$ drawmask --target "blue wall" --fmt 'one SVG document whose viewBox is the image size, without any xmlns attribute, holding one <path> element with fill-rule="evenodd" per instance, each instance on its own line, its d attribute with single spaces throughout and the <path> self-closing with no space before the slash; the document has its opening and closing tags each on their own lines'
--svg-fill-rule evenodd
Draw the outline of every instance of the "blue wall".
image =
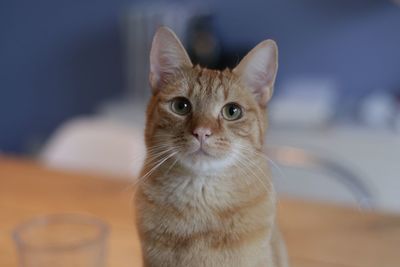
<svg viewBox="0 0 400 267">
<path fill-rule="evenodd" d="M 122 79 L 121 75 L 122 61 L 120 38 L 118 30 L 120 13 L 127 1 L 118 0 L 108 1 L 104 0 L 96 1 L 14 1 L 1 1 L 0 10 L 0 150 L 19 152 L 25 151 L 30 142 L 46 137 L 62 120 L 77 114 L 90 112 L 98 102 L 108 97 L 116 95 L 122 91 Z"/>
<path fill-rule="evenodd" d="M 72 116 L 92 112 L 96 105 L 107 98 L 121 95 L 123 86 L 122 68 L 123 56 L 119 28 L 119 14 L 135 0 L 61 1 L 50 0 L 36 1 L 12 0 L 0 2 L 0 150 L 15 152 L 24 152 L 32 141 L 48 136 L 59 123 Z M 210 2 L 216 9 L 216 26 L 223 45 L 232 48 L 249 48 L 266 37 L 276 39 L 280 45 L 281 59 L 280 79 L 298 75 L 332 77 L 339 82 L 345 100 L 357 98 L 369 91 L 379 88 L 387 89 L 400 88 L 400 9 L 387 1 L 369 0 L 328 1 L 310 0 L 225 0 Z"/>
<path fill-rule="evenodd" d="M 252 46 L 266 38 L 272 38 L 277 40 L 280 50 L 280 73 L 277 79 L 284 79 L 294 76 L 320 76 L 334 79 L 340 87 L 343 102 L 347 105 L 353 105 L 354 101 L 371 91 L 379 89 L 390 90 L 400 90 L 400 7 L 389 1 L 375 0 L 351 0 L 343 1 L 327 0 L 323 1 L 317 0 L 247 0 L 245 5 L 241 0 L 231 0 L 227 6 L 222 2 L 216 2 L 218 10 L 217 25 L 225 43 Z"/>
</svg>

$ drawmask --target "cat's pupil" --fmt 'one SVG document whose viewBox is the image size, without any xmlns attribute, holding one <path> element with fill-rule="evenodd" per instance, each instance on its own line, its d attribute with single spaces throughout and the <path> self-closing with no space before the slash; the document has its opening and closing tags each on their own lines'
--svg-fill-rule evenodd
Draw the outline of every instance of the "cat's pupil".
<svg viewBox="0 0 400 267">
<path fill-rule="evenodd" d="M 178 109 L 181 110 L 185 110 L 188 106 L 188 104 L 186 102 L 182 101 L 178 103 Z"/>
<path fill-rule="evenodd" d="M 233 106 L 232 105 L 229 109 L 229 111 L 228 111 L 230 116 L 231 116 L 235 115 L 237 111 L 237 107 Z"/>
</svg>

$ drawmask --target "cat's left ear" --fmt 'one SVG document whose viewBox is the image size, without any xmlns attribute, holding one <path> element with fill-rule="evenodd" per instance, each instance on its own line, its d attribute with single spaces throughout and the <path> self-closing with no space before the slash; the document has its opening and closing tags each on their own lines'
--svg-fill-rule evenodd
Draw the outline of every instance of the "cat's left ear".
<svg viewBox="0 0 400 267">
<path fill-rule="evenodd" d="M 270 98 L 272 97 L 274 84 L 278 67 L 278 49 L 276 43 L 272 40 L 265 40 L 252 49 L 241 61 L 237 67 L 232 71 L 238 75 L 244 86 L 250 90 L 255 96 L 260 106 L 265 107 Z"/>
</svg>

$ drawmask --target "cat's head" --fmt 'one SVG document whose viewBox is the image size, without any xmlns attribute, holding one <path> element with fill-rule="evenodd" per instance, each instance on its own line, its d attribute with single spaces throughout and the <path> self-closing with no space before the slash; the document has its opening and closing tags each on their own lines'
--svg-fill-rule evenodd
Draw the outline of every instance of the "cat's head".
<svg viewBox="0 0 400 267">
<path fill-rule="evenodd" d="M 184 48 L 173 32 L 166 27 L 162 27 L 157 32 L 153 40 L 150 56 L 150 83 L 153 93 L 147 112 L 146 139 L 149 155 L 158 160 L 171 156 L 180 164 L 193 170 L 206 171 L 222 170 L 244 157 L 248 158 L 249 154 L 262 149 L 266 123 L 266 105 L 272 95 L 277 68 L 277 47 L 274 41 L 270 40 L 263 41 L 247 54 L 235 69 L 221 71 L 206 69 L 192 64 Z"/>
</svg>

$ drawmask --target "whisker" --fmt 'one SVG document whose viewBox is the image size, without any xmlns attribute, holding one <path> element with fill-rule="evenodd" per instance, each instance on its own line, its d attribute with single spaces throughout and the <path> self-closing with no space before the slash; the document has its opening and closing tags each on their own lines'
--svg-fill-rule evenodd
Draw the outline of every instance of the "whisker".
<svg viewBox="0 0 400 267">
<path fill-rule="evenodd" d="M 270 191 L 264 183 L 252 169 L 250 168 L 249 163 L 252 163 L 246 159 L 240 156 L 240 154 L 236 154 L 239 156 L 235 158 L 238 160 L 236 162 L 243 168 L 248 171 L 251 175 L 251 177 L 253 177 L 258 181 L 256 182 L 260 182 L 262 186 L 263 186 L 267 193 L 270 193 Z M 260 169 L 264 175 L 266 174 Z M 246 173 L 248 174 L 249 173 L 245 172 Z"/>
<path fill-rule="evenodd" d="M 250 156 L 255 155 L 265 159 L 269 162 L 271 163 L 271 165 L 277 169 L 281 177 L 285 178 L 286 177 L 280 167 L 271 159 L 266 155 L 263 153 L 253 150 L 253 151 L 246 147 L 239 145 L 239 146 L 244 153 L 246 156 L 246 154 Z M 260 167 L 249 160 L 247 160 L 249 164 L 260 169 Z M 272 189 L 273 187 L 272 179 L 267 179 L 267 181 L 271 187 Z M 279 206 L 279 198 L 277 198 L 277 203 Z M 267 176 L 264 171 L 261 170 L 264 174 L 265 175 Z"/>
<path fill-rule="evenodd" d="M 258 154 L 257 155 L 262 157 L 266 159 L 272 166 L 273 167 L 278 171 L 280 177 L 287 180 L 287 176 L 284 172 L 282 168 L 267 155 L 266 154 L 261 152 L 255 151 L 254 153 Z"/>
<path fill-rule="evenodd" d="M 246 168 L 249 172 L 250 171 L 254 178 L 256 178 L 261 184 L 265 189 L 267 193 L 270 193 L 271 191 L 260 177 L 253 171 L 251 167 L 256 167 L 260 168 L 258 166 L 254 164 L 250 161 L 242 157 L 242 160 L 246 162 L 243 162 L 248 164 L 249 165 L 243 164 Z M 266 176 L 265 172 L 260 169 L 262 175 Z M 270 179 L 265 179 L 270 186 L 270 184 L 268 180 Z"/>
<path fill-rule="evenodd" d="M 144 177 L 151 174 L 150 172 L 154 172 L 158 167 L 162 165 L 165 161 L 180 152 L 176 151 L 176 149 L 180 147 L 174 148 L 169 147 L 168 149 L 161 151 L 157 151 L 157 153 L 151 152 L 153 153 L 148 152 L 144 162 L 143 165 L 142 170 L 146 168 L 151 168 L 147 173 L 136 178 L 136 181 L 129 185 L 125 190 L 127 190 L 131 188 L 135 188 L 138 184 L 142 182 L 142 180 L 146 178 Z"/>
<path fill-rule="evenodd" d="M 261 153 L 255 150 L 250 150 L 249 148 L 242 145 L 238 145 L 242 151 L 246 154 L 250 156 L 257 155 L 255 156 L 259 156 L 265 159 L 273 165 L 273 167 L 277 168 L 280 172 L 281 170 L 277 164 L 271 160 L 268 156 L 263 153 Z M 259 165 L 255 164 L 254 163 L 250 161 L 249 163 L 250 163 L 264 173 L 265 175 L 270 177 L 271 179 L 270 175 L 265 174 L 265 172 L 261 169 Z"/>
<path fill-rule="evenodd" d="M 167 175 L 172 169 L 178 161 L 180 159 L 176 158 L 175 160 L 168 169 L 165 174 Z"/>
<path fill-rule="evenodd" d="M 172 152 L 172 153 L 168 155 L 162 159 L 158 161 L 156 165 L 151 168 L 146 174 L 141 176 L 135 184 L 136 186 L 139 183 L 143 182 L 158 168 L 165 162 L 169 159 L 177 154 L 179 152 Z"/>
<path fill-rule="evenodd" d="M 140 183 L 144 183 L 151 174 L 164 163 L 169 159 L 177 154 L 178 152 L 175 151 L 165 157 L 157 162 L 158 163 L 144 175 L 143 174 L 140 178 L 139 176 L 136 182 L 135 182 L 127 188 L 125 189 L 127 190 L 130 188 L 134 189 L 133 190 L 133 192 L 130 203 L 131 209 L 132 211 L 133 209 L 133 205 L 135 193 L 137 188 L 139 188 L 136 186 Z"/>
</svg>

